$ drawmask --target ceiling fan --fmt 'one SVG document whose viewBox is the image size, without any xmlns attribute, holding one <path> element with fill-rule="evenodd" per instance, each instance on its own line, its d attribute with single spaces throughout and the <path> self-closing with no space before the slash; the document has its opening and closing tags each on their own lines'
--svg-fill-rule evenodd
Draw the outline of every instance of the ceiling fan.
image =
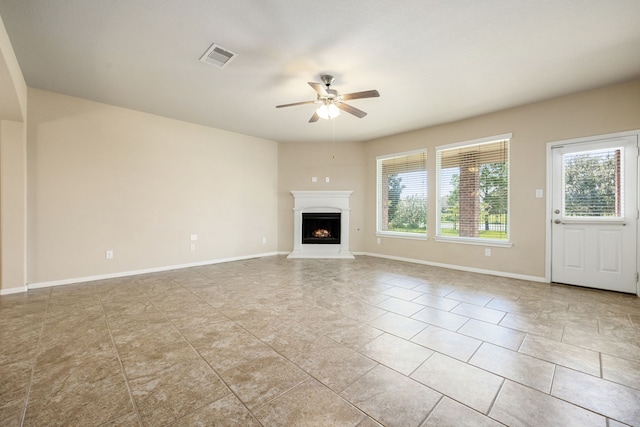
<svg viewBox="0 0 640 427">
<path fill-rule="evenodd" d="M 334 76 L 328 75 L 321 75 L 321 79 L 324 84 L 313 82 L 307 82 L 317 93 L 317 99 L 315 100 L 279 105 L 275 106 L 278 108 L 310 104 L 322 104 L 311 117 L 309 123 L 317 122 L 319 118 L 330 119 L 337 117 L 341 110 L 351 114 L 359 118 L 363 118 L 367 113 L 348 104 L 343 101 L 366 98 L 379 97 L 380 95 L 377 90 L 371 90 L 340 95 L 336 90 L 329 88 L 334 81 Z"/>
</svg>

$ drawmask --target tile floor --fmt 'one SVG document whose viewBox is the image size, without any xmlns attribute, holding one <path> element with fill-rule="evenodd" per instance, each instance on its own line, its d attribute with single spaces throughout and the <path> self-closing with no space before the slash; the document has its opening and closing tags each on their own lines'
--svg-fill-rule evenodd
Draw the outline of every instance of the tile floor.
<svg viewBox="0 0 640 427">
<path fill-rule="evenodd" d="M 615 293 L 487 276 L 368 257 L 352 260 L 288 260 L 281 256 L 37 290 L 0 297 L 0 426 L 36 425 L 129 426 L 190 425 L 341 426 L 488 426 L 503 425 L 558 426 L 605 426 L 640 425 L 640 298 Z"/>
</svg>

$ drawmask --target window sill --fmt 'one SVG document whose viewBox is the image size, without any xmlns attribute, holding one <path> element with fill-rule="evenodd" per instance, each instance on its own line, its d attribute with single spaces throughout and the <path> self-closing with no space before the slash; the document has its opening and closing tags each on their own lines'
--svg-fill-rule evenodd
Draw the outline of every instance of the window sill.
<svg viewBox="0 0 640 427">
<path fill-rule="evenodd" d="M 425 234 L 411 233 L 389 232 L 377 232 L 375 237 L 398 238 L 417 240 L 428 240 L 428 236 Z"/>
<path fill-rule="evenodd" d="M 454 243 L 461 244 L 474 245 L 495 247 L 510 248 L 513 246 L 513 242 L 503 242 L 494 240 L 474 238 L 443 237 L 435 236 L 434 240 L 438 242 Z"/>
</svg>

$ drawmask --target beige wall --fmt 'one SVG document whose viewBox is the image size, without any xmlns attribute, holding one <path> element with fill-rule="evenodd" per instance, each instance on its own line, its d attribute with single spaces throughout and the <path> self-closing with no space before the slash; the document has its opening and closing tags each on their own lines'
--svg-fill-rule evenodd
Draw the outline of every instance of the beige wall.
<svg viewBox="0 0 640 427">
<path fill-rule="evenodd" d="M 28 283 L 47 282 L 188 264 L 275 252 L 277 248 L 277 194 L 278 146 L 275 142 L 237 134 L 35 89 L 28 89 L 28 200 L 29 216 Z M 195 252 L 190 250 L 191 233 L 198 233 Z M 105 250 L 114 250 L 113 260 L 105 260 Z"/>
<path fill-rule="evenodd" d="M 26 277 L 26 134 L 25 130 L 27 95 L 27 87 L 2 21 L 0 18 L 0 294 L 23 291 L 27 282 Z"/>
<path fill-rule="evenodd" d="M 26 277 L 26 143 L 24 123 L 5 120 L 0 120 L 0 291 L 5 292 L 15 290 L 23 291 L 27 282 Z"/>
<path fill-rule="evenodd" d="M 328 143 L 279 143 L 279 182 L 278 186 L 279 208 L 279 214 L 278 247 L 280 251 L 290 252 L 293 248 L 293 213 L 294 199 L 290 192 L 294 190 L 307 191 L 336 191 L 340 190 L 353 191 L 350 200 L 350 251 L 359 252 L 365 250 L 363 245 L 365 217 L 364 200 L 366 187 L 365 174 L 364 143 Z M 312 183 L 312 177 L 318 177 L 318 183 Z M 326 177 L 330 177 L 330 182 L 326 184 Z"/>
<path fill-rule="evenodd" d="M 545 235 L 546 225 L 545 198 L 535 198 L 535 189 L 544 189 L 546 198 L 546 144 L 553 141 L 629 130 L 640 129 L 640 80 L 611 86 L 452 123 L 371 141 L 366 144 L 366 200 L 365 204 L 366 220 L 364 248 L 366 252 L 456 266 L 502 272 L 516 275 L 543 278 L 545 274 Z M 511 190 L 510 211 L 512 248 L 492 248 L 492 257 L 484 257 L 484 246 L 437 242 L 433 239 L 434 229 L 428 228 L 429 239 L 425 241 L 383 237 L 380 244 L 376 244 L 376 187 L 376 156 L 428 147 L 428 194 L 435 195 L 435 146 L 480 138 L 513 132 L 511 144 Z M 435 197 L 430 196 L 428 208 L 429 226 L 433 227 L 436 215 Z"/>
</svg>

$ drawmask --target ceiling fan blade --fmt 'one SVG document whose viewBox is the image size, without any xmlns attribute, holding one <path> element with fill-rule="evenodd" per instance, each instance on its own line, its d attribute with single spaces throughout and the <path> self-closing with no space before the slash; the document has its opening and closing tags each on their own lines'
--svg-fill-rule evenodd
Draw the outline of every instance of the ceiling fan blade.
<svg viewBox="0 0 640 427">
<path fill-rule="evenodd" d="M 343 103 L 337 103 L 336 105 L 338 108 L 359 118 L 362 118 L 367 115 L 367 113 L 350 105 Z"/>
<path fill-rule="evenodd" d="M 276 108 L 288 107 L 293 106 L 309 104 L 313 104 L 317 102 L 317 100 L 312 100 L 314 101 L 306 101 L 293 103 L 280 105 L 277 105 Z"/>
<path fill-rule="evenodd" d="M 317 122 L 319 118 L 319 114 L 318 116 L 317 112 L 314 112 L 314 113 L 311 118 L 310 117 L 309 123 Z"/>
<path fill-rule="evenodd" d="M 329 94 L 323 84 L 312 82 L 308 82 L 308 83 L 320 96 L 325 97 L 329 96 Z"/>
<path fill-rule="evenodd" d="M 369 91 L 364 91 L 360 92 L 350 93 L 342 95 L 342 99 L 345 100 L 359 99 L 366 98 L 379 97 L 380 95 L 378 91 L 376 90 L 367 90 Z"/>
</svg>

